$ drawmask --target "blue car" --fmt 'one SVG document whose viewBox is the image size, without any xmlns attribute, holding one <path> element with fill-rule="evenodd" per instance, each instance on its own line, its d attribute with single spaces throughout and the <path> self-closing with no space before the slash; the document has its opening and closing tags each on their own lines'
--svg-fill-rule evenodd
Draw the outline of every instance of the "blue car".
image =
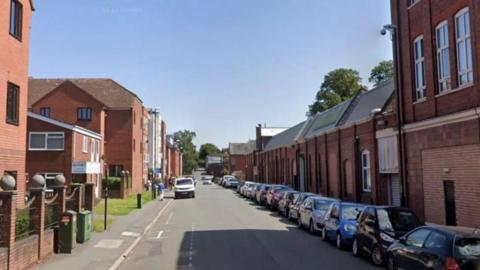
<svg viewBox="0 0 480 270">
<path fill-rule="evenodd" d="M 336 244 L 337 248 L 342 249 L 346 246 L 352 244 L 353 237 L 356 232 L 357 226 L 357 219 L 358 215 L 362 212 L 366 205 L 354 203 L 346 202 L 334 202 L 330 207 L 324 218 L 324 226 L 321 232 L 321 236 L 324 241 L 335 239 Z"/>
</svg>

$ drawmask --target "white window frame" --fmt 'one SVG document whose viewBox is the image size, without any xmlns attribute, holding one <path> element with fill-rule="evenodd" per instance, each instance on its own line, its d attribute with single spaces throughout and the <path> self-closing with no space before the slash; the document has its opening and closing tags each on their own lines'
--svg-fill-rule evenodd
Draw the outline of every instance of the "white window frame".
<svg viewBox="0 0 480 270">
<path fill-rule="evenodd" d="M 87 136 L 83 136 L 82 152 L 84 153 L 88 153 L 89 144 L 88 142 L 88 138 Z"/>
<path fill-rule="evenodd" d="M 438 82 L 438 89 L 439 93 L 451 89 L 451 82 L 450 61 L 449 56 L 450 58 L 449 47 L 449 39 L 448 22 L 445 20 L 437 25 L 435 30 L 436 36 L 436 44 L 437 60 Z M 446 60 L 442 57 L 446 55 Z"/>
<path fill-rule="evenodd" d="M 362 177 L 362 190 L 365 192 L 371 192 L 371 168 L 370 163 L 371 165 L 370 158 L 370 153 L 368 150 L 364 150 L 361 154 Z M 366 165 L 364 162 L 365 157 L 366 159 Z"/>
<path fill-rule="evenodd" d="M 413 51 L 415 67 L 415 84 L 416 100 L 421 100 L 425 98 L 426 81 L 425 80 L 425 60 L 424 41 L 423 34 L 414 39 L 413 46 Z M 419 70 L 418 66 L 421 66 L 423 70 Z M 416 54 L 420 51 L 421 55 Z M 418 51 L 417 48 L 417 43 L 418 45 Z M 422 81 L 420 82 L 420 77 Z"/>
<path fill-rule="evenodd" d="M 458 75 L 458 85 L 461 86 L 473 83 L 473 69 L 472 54 L 471 31 L 471 26 L 469 8 L 467 7 L 458 12 L 455 16 L 455 22 L 456 44 L 457 61 Z M 467 14 L 467 18 L 465 18 L 465 36 L 460 36 L 458 24 L 458 20 Z M 465 62 L 466 69 L 462 70 L 461 63 L 460 47 L 462 43 L 464 43 L 465 49 Z M 466 76 L 466 80 L 464 82 L 461 78 Z"/>
<path fill-rule="evenodd" d="M 29 138 L 28 147 L 29 151 L 64 151 L 65 145 L 65 137 L 64 132 L 29 132 Z M 31 145 L 32 139 L 32 135 L 44 135 L 44 140 L 45 140 L 43 148 L 33 148 Z M 62 139 L 63 141 L 63 147 L 61 148 L 49 148 L 48 146 L 48 142 L 49 136 L 58 136 L 57 139 Z"/>
</svg>

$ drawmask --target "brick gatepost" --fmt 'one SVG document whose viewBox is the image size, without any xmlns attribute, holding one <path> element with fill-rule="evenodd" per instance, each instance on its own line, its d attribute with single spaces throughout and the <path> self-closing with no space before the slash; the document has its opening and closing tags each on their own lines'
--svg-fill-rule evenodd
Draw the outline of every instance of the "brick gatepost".
<svg viewBox="0 0 480 270">
<path fill-rule="evenodd" d="M 35 201 L 33 203 L 33 210 L 30 214 L 30 218 L 32 223 L 33 232 L 38 235 L 38 259 L 41 260 L 43 252 L 42 251 L 43 243 L 45 239 L 44 236 L 45 211 L 45 190 L 42 188 L 31 188 L 30 193 L 32 197 L 35 197 Z"/>
<path fill-rule="evenodd" d="M 2 232 L 2 240 L 8 249 L 8 260 L 7 265 L 8 269 L 12 269 L 15 263 L 10 259 L 14 256 L 10 253 L 14 250 L 15 240 L 15 234 L 16 212 L 16 203 L 17 191 L 0 191 L 0 199 L 3 203 L 2 207 L 2 211 L 4 215 L 4 221 L 0 225 Z"/>
</svg>

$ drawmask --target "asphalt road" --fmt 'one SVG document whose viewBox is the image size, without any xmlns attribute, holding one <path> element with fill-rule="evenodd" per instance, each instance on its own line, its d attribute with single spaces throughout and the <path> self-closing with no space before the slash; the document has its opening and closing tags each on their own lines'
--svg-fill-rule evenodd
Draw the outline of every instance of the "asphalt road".
<svg viewBox="0 0 480 270">
<path fill-rule="evenodd" d="M 231 190 L 227 190 L 217 185 L 205 186 L 198 184 L 195 199 L 182 199 L 173 201 L 158 220 L 118 269 L 189 269 L 206 270 L 223 269 L 227 270 L 246 269 L 252 270 L 311 269 L 380 269 L 371 265 L 367 260 L 353 257 L 349 251 L 339 251 L 331 244 L 323 242 L 318 236 L 312 236 L 306 231 L 299 229 L 293 224 L 239 196 Z"/>
</svg>

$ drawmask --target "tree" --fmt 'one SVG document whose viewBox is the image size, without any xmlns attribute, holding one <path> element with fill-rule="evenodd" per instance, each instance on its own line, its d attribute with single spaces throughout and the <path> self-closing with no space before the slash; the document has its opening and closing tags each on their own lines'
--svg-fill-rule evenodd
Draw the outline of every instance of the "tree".
<svg viewBox="0 0 480 270">
<path fill-rule="evenodd" d="M 209 155 L 221 153 L 221 151 L 218 147 L 213 144 L 209 143 L 207 143 L 200 146 L 199 155 L 199 162 L 204 164 L 207 156 Z"/>
<path fill-rule="evenodd" d="M 306 116 L 312 116 L 319 112 L 324 111 L 346 100 L 351 98 L 359 92 L 362 87 L 360 83 L 361 79 L 358 71 L 351 69 L 341 68 L 329 72 L 324 78 L 324 80 L 319 90 L 316 95 L 315 101 L 310 105 Z"/>
<path fill-rule="evenodd" d="M 394 75 L 394 70 L 393 63 L 392 59 L 387 61 L 382 61 L 376 66 L 372 69 L 370 76 L 368 80 L 370 82 L 374 84 L 374 86 L 377 86 L 386 81 L 391 80 L 393 79 Z"/>
<path fill-rule="evenodd" d="M 179 149 L 182 154 L 183 168 L 183 172 L 187 173 L 191 173 L 195 169 L 198 167 L 198 154 L 196 150 L 196 146 L 194 145 L 193 140 L 196 136 L 195 132 L 187 130 L 178 131 L 173 134 L 173 138 Z"/>
</svg>

